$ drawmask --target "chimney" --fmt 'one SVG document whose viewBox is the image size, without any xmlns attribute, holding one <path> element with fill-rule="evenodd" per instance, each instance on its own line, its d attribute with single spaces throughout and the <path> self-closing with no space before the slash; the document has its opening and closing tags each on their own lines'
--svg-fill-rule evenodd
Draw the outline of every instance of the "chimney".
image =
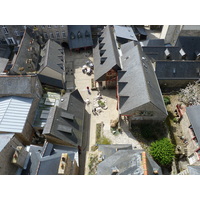
<svg viewBox="0 0 200 200">
<path fill-rule="evenodd" d="M 70 174 L 71 166 L 71 161 L 67 153 L 62 153 L 59 165 L 58 172 L 59 175 L 68 175 Z"/>
<path fill-rule="evenodd" d="M 119 172 L 119 170 L 116 166 L 111 169 L 112 170 L 112 174 L 110 175 L 117 175 Z"/>
</svg>

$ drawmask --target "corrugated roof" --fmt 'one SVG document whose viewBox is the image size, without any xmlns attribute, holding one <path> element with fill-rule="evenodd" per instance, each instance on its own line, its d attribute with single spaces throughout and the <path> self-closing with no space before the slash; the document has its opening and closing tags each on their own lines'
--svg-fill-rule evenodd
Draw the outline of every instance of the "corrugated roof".
<svg viewBox="0 0 200 200">
<path fill-rule="evenodd" d="M 4 97 L 0 98 L 0 132 L 8 132 L 21 133 L 23 130 L 26 120 L 28 114 L 33 100 L 32 98 L 25 98 L 13 96 L 9 97 Z"/>
</svg>

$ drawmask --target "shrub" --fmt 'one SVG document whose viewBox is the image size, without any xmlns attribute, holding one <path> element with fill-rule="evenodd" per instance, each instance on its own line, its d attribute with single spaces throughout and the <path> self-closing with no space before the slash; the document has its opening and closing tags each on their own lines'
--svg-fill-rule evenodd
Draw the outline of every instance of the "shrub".
<svg viewBox="0 0 200 200">
<path fill-rule="evenodd" d="M 170 97 L 166 96 L 164 97 L 163 97 L 165 105 L 171 104 Z"/>
<path fill-rule="evenodd" d="M 111 140 L 108 138 L 104 136 L 103 136 L 97 140 L 97 144 L 102 144 L 107 145 L 111 144 Z"/>
<path fill-rule="evenodd" d="M 98 104 L 100 107 L 105 107 L 105 103 L 100 100 L 99 99 Z"/>
<path fill-rule="evenodd" d="M 168 138 L 164 138 L 160 140 L 158 140 L 156 141 L 151 143 L 150 148 L 150 153 L 156 162 L 162 166 L 168 166 L 172 163 L 173 159 L 175 156 L 175 148 L 174 146 Z"/>
</svg>

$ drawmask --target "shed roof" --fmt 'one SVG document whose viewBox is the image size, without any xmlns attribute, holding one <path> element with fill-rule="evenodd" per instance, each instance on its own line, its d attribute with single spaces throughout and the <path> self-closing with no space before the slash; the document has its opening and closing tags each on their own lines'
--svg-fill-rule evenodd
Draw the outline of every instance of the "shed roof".
<svg viewBox="0 0 200 200">
<path fill-rule="evenodd" d="M 93 43 L 91 29 L 90 25 L 68 25 L 68 41 L 69 47 L 70 49 L 74 49 L 86 47 L 90 47 L 93 46 Z"/>
<path fill-rule="evenodd" d="M 27 117 L 29 113 L 30 108 L 32 104 L 33 99 L 29 98 L 25 98 L 13 96 L 9 97 L 1 97 L 0 100 L 0 132 L 6 132 L 17 133 L 21 133 L 23 130 Z"/>
<path fill-rule="evenodd" d="M 192 106 L 186 107 L 186 112 L 188 117 L 193 129 L 199 145 L 200 145 L 200 125 L 199 121 L 200 117 L 200 105 L 194 105 Z"/>
<path fill-rule="evenodd" d="M 101 81 L 105 80 L 105 74 L 111 70 L 113 68 L 117 70 L 120 69 L 120 63 L 118 50 L 115 38 L 114 39 L 113 31 L 110 26 L 106 26 L 103 30 L 103 34 L 99 37 L 102 38 L 102 41 L 98 43 L 93 52 L 94 62 L 94 75 L 95 81 Z M 105 62 L 102 65 L 101 62 L 101 58 L 106 58 Z M 104 52 L 102 56 L 100 56 L 100 54 L 101 50 L 104 50 Z M 100 45 L 103 45 L 102 49 L 100 50 Z"/>
<path fill-rule="evenodd" d="M 200 61 L 157 61 L 156 64 L 156 68 L 155 72 L 159 80 L 164 79 L 172 80 L 175 79 L 187 79 L 198 80 L 200 77 Z"/>
</svg>

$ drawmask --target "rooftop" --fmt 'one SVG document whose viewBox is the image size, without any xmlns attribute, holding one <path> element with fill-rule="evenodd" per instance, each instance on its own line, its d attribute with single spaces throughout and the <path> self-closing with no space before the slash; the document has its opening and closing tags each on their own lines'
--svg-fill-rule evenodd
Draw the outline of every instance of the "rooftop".
<svg viewBox="0 0 200 200">
<path fill-rule="evenodd" d="M 29 113 L 30 108 L 32 104 L 33 99 L 29 98 L 25 98 L 21 97 L 12 96 L 10 97 L 1 97 L 0 100 L 0 132 L 20 133 L 22 132 L 28 115 Z"/>
</svg>

